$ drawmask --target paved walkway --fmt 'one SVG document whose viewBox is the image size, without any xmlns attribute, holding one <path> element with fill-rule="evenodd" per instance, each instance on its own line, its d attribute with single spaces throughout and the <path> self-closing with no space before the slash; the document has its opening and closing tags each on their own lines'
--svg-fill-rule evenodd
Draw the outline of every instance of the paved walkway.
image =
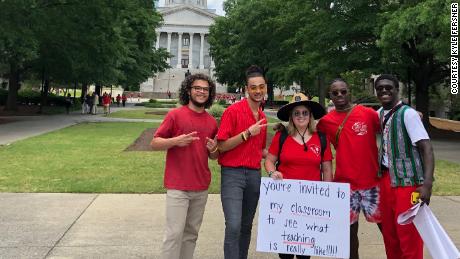
<svg viewBox="0 0 460 259">
<path fill-rule="evenodd" d="M 112 259 L 141 258 L 159 258 L 165 219 L 165 194 L 72 194 L 38 193 L 22 194 L 0 193 L 0 258 L 108 258 Z M 206 259 L 214 259 L 223 258 L 223 250 L 224 222 L 219 195 L 210 195 L 196 249 L 195 258 Z M 457 246 L 460 247 L 460 229 L 458 225 L 458 216 L 455 212 L 460 211 L 460 197 L 433 197 L 431 207 L 437 217 Z M 359 234 L 361 258 L 368 259 L 385 258 L 382 238 L 376 226 L 361 221 Z M 277 258 L 275 254 L 256 252 L 257 219 L 255 220 L 249 257 L 254 259 Z M 426 251 L 426 258 L 431 258 Z"/>
<path fill-rule="evenodd" d="M 130 119 L 105 117 L 102 112 L 102 108 L 99 108 L 99 112 L 97 115 L 81 114 L 78 110 L 69 114 L 34 116 L 5 116 L 0 118 L 7 118 L 14 121 L 0 125 L 0 145 L 7 145 L 19 140 L 39 135 L 50 132 L 83 122 L 161 122 L 161 120 L 149 119 Z M 118 107 L 111 107 L 111 113 L 120 110 L 125 110 L 142 109 L 145 107 L 139 106 L 135 106 L 131 104 L 124 108 Z"/>
</svg>

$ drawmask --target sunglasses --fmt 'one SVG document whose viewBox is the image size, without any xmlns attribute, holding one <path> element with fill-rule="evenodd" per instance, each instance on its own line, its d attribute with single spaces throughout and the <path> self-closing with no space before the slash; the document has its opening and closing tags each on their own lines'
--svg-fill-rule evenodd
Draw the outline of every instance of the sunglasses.
<svg viewBox="0 0 460 259">
<path fill-rule="evenodd" d="M 305 111 L 299 112 L 301 111 L 295 111 L 294 113 L 293 111 L 293 116 L 295 117 L 299 117 L 301 116 L 306 117 L 310 115 L 309 111 Z"/>
<path fill-rule="evenodd" d="M 191 88 L 196 91 L 199 92 L 209 92 L 209 87 L 208 87 L 192 86 Z"/>
<path fill-rule="evenodd" d="M 379 85 L 381 86 L 377 86 L 376 89 L 375 87 L 376 91 L 383 91 L 385 89 L 386 91 L 390 91 L 394 89 L 394 86 L 390 85 Z"/>
<path fill-rule="evenodd" d="M 342 90 L 338 90 L 340 91 L 334 90 L 336 91 L 331 91 L 330 94 L 335 97 L 339 95 L 339 92 L 342 96 L 347 95 L 348 91 L 349 90 L 344 89 Z"/>
</svg>

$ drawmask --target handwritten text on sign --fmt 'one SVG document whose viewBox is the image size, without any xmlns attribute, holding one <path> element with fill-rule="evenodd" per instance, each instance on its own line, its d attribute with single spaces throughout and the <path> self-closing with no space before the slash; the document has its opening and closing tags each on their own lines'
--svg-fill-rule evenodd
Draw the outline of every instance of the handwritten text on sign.
<svg viewBox="0 0 460 259">
<path fill-rule="evenodd" d="M 274 180 L 263 176 L 260 191 L 260 197 L 257 244 L 257 251 L 304 255 L 345 258 L 349 258 L 350 191 L 349 184 L 296 180 Z"/>
</svg>

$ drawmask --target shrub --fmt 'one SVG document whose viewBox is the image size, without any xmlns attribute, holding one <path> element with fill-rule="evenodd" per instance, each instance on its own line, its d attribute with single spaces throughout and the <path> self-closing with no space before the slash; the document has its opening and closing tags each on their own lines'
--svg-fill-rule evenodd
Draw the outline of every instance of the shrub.
<svg viewBox="0 0 460 259">
<path fill-rule="evenodd" d="M 214 104 L 210 107 L 209 112 L 216 120 L 219 120 L 221 117 L 225 109 L 224 107 L 218 104 Z"/>
<path fill-rule="evenodd" d="M 155 103 L 158 101 L 155 99 L 149 99 L 149 103 Z"/>
<path fill-rule="evenodd" d="M 222 99 L 220 99 L 220 101 L 219 99 L 217 103 L 222 106 L 226 104 L 226 100 Z"/>
<path fill-rule="evenodd" d="M 20 103 L 27 104 L 31 103 L 32 104 L 39 104 L 41 101 L 41 93 L 36 91 L 30 90 L 21 90 L 23 91 L 19 91 L 18 94 L 17 101 Z"/>
<path fill-rule="evenodd" d="M 28 89 L 18 91 L 17 102 L 21 104 L 25 104 L 29 105 L 30 104 L 37 105 L 41 103 L 41 94 L 40 92 Z M 50 93 L 47 98 L 47 101 L 48 105 L 53 106 L 65 106 L 66 102 L 65 97 L 63 96 L 57 96 L 54 94 Z M 7 90 L 0 89 L 0 105 L 5 105 L 7 100 L 8 92 Z M 77 100 L 80 98 L 76 98 Z"/>
<path fill-rule="evenodd" d="M 144 102 L 143 105 L 144 106 L 150 108 L 175 108 L 176 106 L 176 104 L 170 103 L 162 103 L 156 102 L 152 103 L 148 102 Z"/>
<path fill-rule="evenodd" d="M 157 100 L 158 103 L 167 104 L 177 104 L 178 101 L 175 99 L 170 99 L 168 100 Z"/>
</svg>

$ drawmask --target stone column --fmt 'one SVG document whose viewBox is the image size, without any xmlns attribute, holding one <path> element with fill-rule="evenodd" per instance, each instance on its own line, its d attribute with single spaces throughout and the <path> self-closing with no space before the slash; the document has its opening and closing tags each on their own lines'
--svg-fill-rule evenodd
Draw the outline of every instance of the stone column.
<svg viewBox="0 0 460 259">
<path fill-rule="evenodd" d="M 189 60 L 188 67 L 189 69 L 193 69 L 193 63 L 192 65 L 193 57 L 193 37 L 194 33 L 189 33 L 190 37 L 189 44 Z"/>
<path fill-rule="evenodd" d="M 184 33 L 180 32 L 178 34 L 179 38 L 178 36 L 178 62 L 176 67 L 179 68 L 183 67 L 182 66 L 181 62 L 182 58 L 182 34 Z"/>
<path fill-rule="evenodd" d="M 200 60 L 199 67 L 200 69 L 204 69 L 204 62 L 203 64 L 204 60 L 204 38 L 205 34 L 204 33 L 200 33 L 201 38 L 200 55 Z"/>
<path fill-rule="evenodd" d="M 167 34 L 167 52 L 170 53 L 171 47 L 171 34 L 173 33 L 169 32 Z M 171 61 L 169 57 L 167 60 L 168 65 L 169 64 L 170 66 L 170 61 Z"/>
<path fill-rule="evenodd" d="M 156 49 L 159 49 L 160 38 L 161 32 L 157 32 L 156 35 L 156 47 L 155 45 Z"/>
</svg>

